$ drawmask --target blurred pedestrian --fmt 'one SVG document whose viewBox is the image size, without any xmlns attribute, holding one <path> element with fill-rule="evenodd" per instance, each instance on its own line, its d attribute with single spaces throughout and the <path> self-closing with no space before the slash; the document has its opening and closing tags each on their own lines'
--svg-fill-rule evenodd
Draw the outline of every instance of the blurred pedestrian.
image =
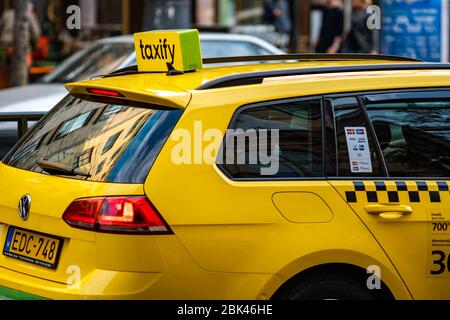
<svg viewBox="0 0 450 320">
<path fill-rule="evenodd" d="M 327 0 L 325 6 L 321 7 L 322 11 L 322 24 L 319 37 L 316 46 L 316 52 L 321 53 L 337 53 L 341 46 L 342 39 L 344 28 L 344 19 L 343 12 L 341 8 L 342 4 L 339 0 Z"/>
<path fill-rule="evenodd" d="M 37 18 L 34 12 L 34 6 L 32 2 L 28 2 L 28 4 L 25 16 L 27 21 L 27 29 L 25 30 L 24 37 L 27 44 L 27 66 L 30 67 L 32 63 L 32 52 L 35 47 L 40 36 L 41 32 L 40 26 Z M 7 54 L 9 58 L 12 56 L 13 50 L 14 30 L 15 18 L 15 9 L 9 9 L 4 11 L 4 12 L 0 19 L 0 46 Z M 13 5 L 14 8 L 14 2 Z"/>
<path fill-rule="evenodd" d="M 265 0 L 263 9 L 264 11 L 263 19 L 264 23 L 268 24 L 269 25 L 273 25 L 275 20 L 274 11 L 274 4 L 273 0 Z"/>
<path fill-rule="evenodd" d="M 378 30 L 375 29 L 371 30 L 368 28 L 367 23 L 369 16 L 367 12 L 367 7 L 372 4 L 370 0 L 352 0 L 353 12 L 352 11 L 351 29 L 345 40 L 342 51 L 349 53 L 366 53 L 377 54 L 379 46 L 379 37 Z"/>
<path fill-rule="evenodd" d="M 292 29 L 292 24 L 290 15 L 289 4 L 286 0 L 266 0 L 264 3 L 264 18 L 265 22 L 273 25 L 275 29 L 279 36 L 277 45 L 283 48 L 287 47 L 289 45 L 291 29 Z"/>
<path fill-rule="evenodd" d="M 292 29 L 292 25 L 289 8 L 289 3 L 285 0 L 275 0 L 274 9 L 274 14 L 275 18 L 274 21 L 275 30 L 280 34 L 281 38 L 281 42 L 283 47 L 287 47 L 289 45 L 291 29 Z"/>
</svg>

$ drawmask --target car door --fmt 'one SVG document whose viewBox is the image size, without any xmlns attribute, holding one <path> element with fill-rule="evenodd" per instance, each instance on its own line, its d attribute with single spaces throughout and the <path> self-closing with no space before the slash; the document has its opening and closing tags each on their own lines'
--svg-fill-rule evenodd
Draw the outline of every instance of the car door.
<svg viewBox="0 0 450 320">
<path fill-rule="evenodd" d="M 329 97 L 328 102 L 329 107 L 334 114 L 335 138 L 335 161 L 327 173 L 336 176 L 329 178 L 331 183 L 373 234 L 396 268 L 415 299 L 450 299 L 450 196 L 449 192 L 450 176 L 450 91 L 400 91 L 385 93 L 373 93 L 352 97 Z"/>
</svg>

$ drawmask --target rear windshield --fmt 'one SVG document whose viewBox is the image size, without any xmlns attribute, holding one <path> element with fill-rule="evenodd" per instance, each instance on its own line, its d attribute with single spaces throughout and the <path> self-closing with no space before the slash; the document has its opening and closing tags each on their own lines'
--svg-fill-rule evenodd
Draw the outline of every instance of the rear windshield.
<svg viewBox="0 0 450 320">
<path fill-rule="evenodd" d="M 69 95 L 48 114 L 45 118 L 40 121 L 19 145 L 5 158 L 4 163 L 10 166 L 39 173 L 49 173 L 84 180 L 102 182 L 131 183 L 143 183 L 147 176 L 157 156 L 182 114 L 182 110 L 172 109 L 162 109 L 157 106 L 150 105 L 146 108 L 93 102 L 78 99 Z M 51 171 L 41 163 L 64 168 L 64 171 Z M 64 174 L 68 169 L 73 170 L 72 174 Z"/>
</svg>

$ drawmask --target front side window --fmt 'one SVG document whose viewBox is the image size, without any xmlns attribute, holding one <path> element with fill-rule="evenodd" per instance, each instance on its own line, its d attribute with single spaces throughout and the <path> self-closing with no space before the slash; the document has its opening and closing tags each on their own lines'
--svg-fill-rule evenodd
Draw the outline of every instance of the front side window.
<svg viewBox="0 0 450 320">
<path fill-rule="evenodd" d="M 286 102 L 264 106 L 246 107 L 235 116 L 223 145 L 223 154 L 219 159 L 222 163 L 218 166 L 234 179 L 291 179 L 309 177 L 323 177 L 322 162 L 322 140 L 321 117 L 321 104 L 319 100 L 304 101 Z"/>
<path fill-rule="evenodd" d="M 393 177 L 450 177 L 450 98 L 445 99 L 413 100 L 402 100 L 367 103 L 367 110 L 374 127 L 375 132 L 385 160 L 389 175 Z"/>
</svg>

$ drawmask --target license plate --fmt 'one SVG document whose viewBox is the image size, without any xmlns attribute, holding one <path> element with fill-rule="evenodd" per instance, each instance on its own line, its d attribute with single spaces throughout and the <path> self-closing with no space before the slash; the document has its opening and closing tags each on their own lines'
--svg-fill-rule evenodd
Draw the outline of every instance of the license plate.
<svg viewBox="0 0 450 320">
<path fill-rule="evenodd" d="M 3 255 L 24 261 L 52 269 L 56 269 L 63 240 L 55 237 L 39 233 L 21 229 L 14 227 L 9 227 L 3 251 Z"/>
</svg>

